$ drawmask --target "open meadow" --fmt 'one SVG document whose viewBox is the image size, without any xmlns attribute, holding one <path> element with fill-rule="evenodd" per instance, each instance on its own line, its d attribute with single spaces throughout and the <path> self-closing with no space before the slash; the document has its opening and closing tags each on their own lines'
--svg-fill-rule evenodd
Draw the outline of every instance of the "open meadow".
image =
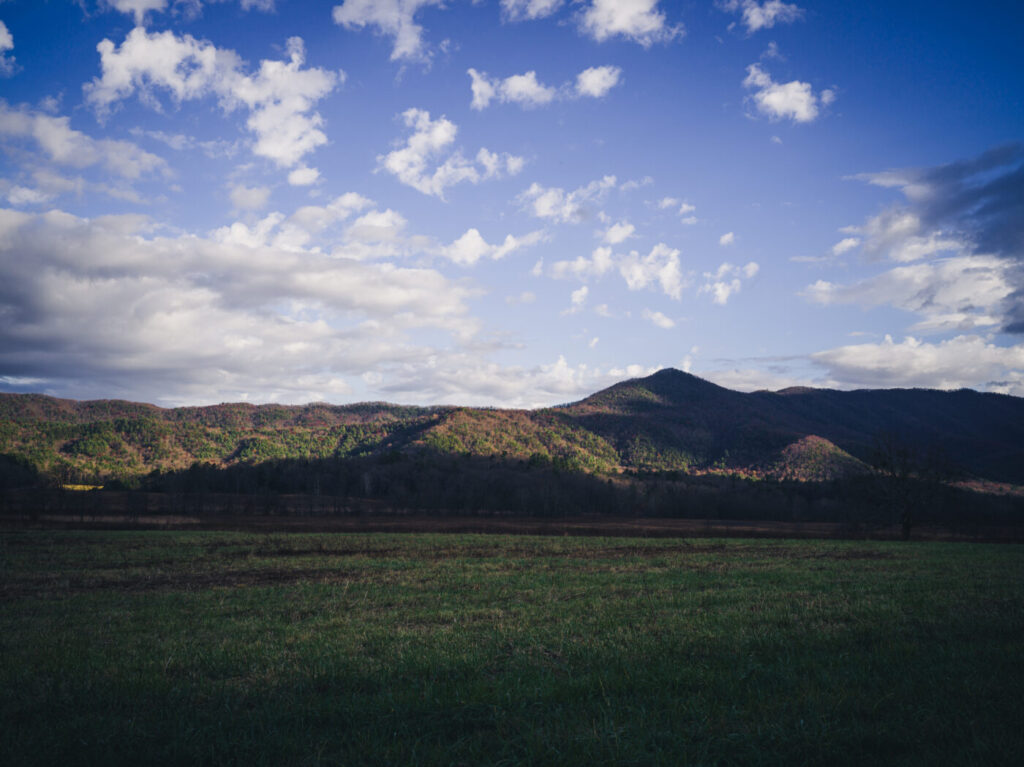
<svg viewBox="0 0 1024 767">
<path fill-rule="evenodd" d="M 256 765 L 483 764 L 1022 764 L 1024 758 L 1024 548 L 1007 544 L 785 540 L 590 538 L 491 535 L 242 533 L 201 531 L 8 531 L 0 534 L 0 756 L 3 765 L 232 764 Z"/>
</svg>

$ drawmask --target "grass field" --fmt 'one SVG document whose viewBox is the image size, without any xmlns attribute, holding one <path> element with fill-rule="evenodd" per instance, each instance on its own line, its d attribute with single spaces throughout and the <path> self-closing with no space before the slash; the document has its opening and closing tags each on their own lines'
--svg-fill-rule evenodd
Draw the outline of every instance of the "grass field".
<svg viewBox="0 0 1024 767">
<path fill-rule="evenodd" d="M 1010 544 L 520 537 L 492 535 L 258 534 L 214 532 L 19 532 L 0 532 L 0 764 L 231 764 L 257 765 L 712 764 L 1024 764 L 1024 548 Z"/>
</svg>

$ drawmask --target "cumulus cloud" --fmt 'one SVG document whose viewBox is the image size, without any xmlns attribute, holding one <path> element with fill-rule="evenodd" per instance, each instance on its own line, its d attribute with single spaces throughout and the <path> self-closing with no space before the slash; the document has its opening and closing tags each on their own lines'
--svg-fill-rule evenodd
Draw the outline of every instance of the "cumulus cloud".
<svg viewBox="0 0 1024 767">
<path fill-rule="evenodd" d="M 930 262 L 898 267 L 868 279 L 848 285 L 838 285 L 821 279 L 804 290 L 805 296 L 820 304 L 853 304 L 866 307 L 888 305 L 920 315 L 924 318 L 910 329 L 915 332 L 965 331 L 996 326 L 1000 323 L 1001 308 L 1014 292 L 1012 264 L 998 257 L 977 255 L 940 259 Z"/>
<path fill-rule="evenodd" d="M 705 281 L 699 290 L 700 293 L 708 293 L 712 295 L 713 302 L 720 305 L 725 305 L 730 297 L 740 291 L 744 280 L 748 280 L 754 277 L 759 271 L 759 265 L 755 262 L 749 262 L 740 268 L 727 262 L 720 265 L 716 272 L 705 272 L 703 276 Z"/>
<path fill-rule="evenodd" d="M 14 50 L 14 41 L 12 35 L 4 22 L 0 19 L 0 77 L 8 77 L 13 75 L 17 69 L 15 56 L 9 55 L 9 51 Z"/>
<path fill-rule="evenodd" d="M 421 9 L 432 6 L 443 7 L 443 0 L 345 0 L 342 4 L 334 7 L 332 13 L 333 22 L 351 30 L 359 30 L 370 26 L 379 34 L 393 38 L 392 61 L 428 61 L 431 55 L 423 40 L 423 29 L 415 20 L 415 16 Z"/>
<path fill-rule="evenodd" d="M 142 25 L 145 20 L 146 14 L 151 11 L 162 11 L 166 9 L 169 0 L 106 0 L 106 3 L 113 9 L 124 13 L 133 14 L 136 25 Z"/>
<path fill-rule="evenodd" d="M 11 107 L 0 99 L 0 140 L 7 142 L 22 139 L 32 141 L 54 164 L 77 168 L 83 168 L 100 165 L 111 173 L 126 179 L 134 180 L 152 173 L 170 174 L 169 168 L 162 158 L 147 152 L 130 142 L 119 140 L 98 140 L 71 128 L 69 117 L 57 117 L 29 109 L 25 106 Z"/>
<path fill-rule="evenodd" d="M 240 152 L 241 144 L 240 140 L 230 141 L 219 139 L 201 141 L 191 136 L 179 133 L 171 133 L 155 130 L 145 130 L 136 126 L 128 130 L 132 135 L 139 138 L 148 138 L 165 145 L 176 151 L 201 150 L 208 158 L 232 158 Z"/>
<path fill-rule="evenodd" d="M 490 79 L 486 73 L 481 73 L 471 67 L 467 72 L 471 76 L 472 109 L 483 110 L 494 100 L 501 102 L 515 103 L 526 108 L 536 107 L 549 103 L 557 97 L 557 89 L 540 83 L 534 70 L 524 74 L 510 76 L 504 79 Z"/>
<path fill-rule="evenodd" d="M 423 193 L 444 199 L 445 190 L 449 187 L 464 182 L 475 184 L 486 179 L 508 174 L 515 175 L 523 168 L 523 158 L 504 153 L 499 155 L 483 148 L 478 151 L 474 161 L 467 160 L 459 151 L 451 151 L 459 128 L 444 116 L 432 120 L 428 111 L 412 108 L 402 113 L 403 123 L 413 131 L 402 146 L 377 158 L 381 168 L 394 175 L 401 182 Z"/>
<path fill-rule="evenodd" d="M 621 82 L 621 69 L 617 66 L 607 66 L 591 67 L 579 73 L 576 80 L 576 93 L 581 96 L 587 96 L 600 99 Z"/>
<path fill-rule="evenodd" d="M 897 260 L 910 260 L 901 254 L 906 242 L 918 236 L 930 242 L 933 237 L 946 241 L 928 253 L 952 249 L 956 241 L 979 252 L 996 254 L 1019 260 L 1024 259 L 1024 144 L 1014 143 L 992 149 L 975 158 L 930 168 L 910 168 L 860 174 L 852 177 L 878 186 L 900 189 L 908 204 L 894 206 L 865 225 L 866 248 L 887 252 Z"/>
<path fill-rule="evenodd" d="M 504 18 L 509 21 L 517 21 L 538 19 L 552 15 L 564 4 L 564 0 L 501 0 L 501 5 Z"/>
<path fill-rule="evenodd" d="M 301 166 L 290 171 L 287 178 L 289 184 L 293 186 L 309 186 L 315 184 L 320 178 L 320 173 L 317 169 Z"/>
<path fill-rule="evenodd" d="M 602 239 L 607 243 L 614 245 L 619 244 L 632 237 L 635 231 L 635 226 L 627 221 L 623 221 L 611 225 L 603 234 Z"/>
<path fill-rule="evenodd" d="M 325 121 L 313 107 L 344 79 L 344 73 L 315 68 L 304 68 L 305 50 L 302 38 L 290 37 L 286 44 L 288 61 L 264 60 L 252 75 L 243 74 L 243 63 L 234 51 L 216 48 L 212 43 L 198 40 L 189 35 L 179 37 L 170 31 L 150 34 L 136 26 L 119 47 L 106 38 L 97 46 L 101 59 L 102 75 L 84 87 L 86 99 L 104 119 L 119 101 L 136 94 L 145 102 L 160 108 L 154 91 L 166 91 L 177 102 L 215 95 L 226 114 L 243 106 L 248 112 L 246 126 L 254 137 L 253 152 L 283 168 L 294 168 L 308 154 L 328 141 L 322 130 Z"/>
<path fill-rule="evenodd" d="M 518 201 L 536 217 L 564 223 L 569 222 L 578 222 L 586 219 L 591 213 L 590 206 L 600 202 L 610 190 L 616 186 L 617 180 L 615 176 L 609 175 L 569 192 L 557 187 L 544 187 L 535 182 L 517 197 Z"/>
<path fill-rule="evenodd" d="M 448 246 L 441 250 L 441 255 L 460 265 L 467 266 L 472 266 L 482 259 L 498 260 L 515 251 L 535 244 L 544 238 L 544 232 L 536 231 L 517 238 L 509 233 L 500 245 L 488 244 L 476 228 L 471 228 Z"/>
<path fill-rule="evenodd" d="M 681 223 L 688 225 L 696 224 L 698 220 L 693 214 L 696 210 L 695 206 L 687 202 L 674 197 L 664 197 L 655 204 L 659 210 L 667 210 L 677 208 L 676 212 L 681 218 Z"/>
<path fill-rule="evenodd" d="M 167 10 L 170 4 L 169 0 L 101 0 L 107 7 L 133 16 L 136 25 L 144 25 L 148 12 L 163 12 Z M 175 11 L 182 9 L 187 18 L 201 13 L 204 0 L 177 0 L 171 8 Z M 264 11 L 274 11 L 274 0 L 239 0 L 240 8 L 247 11 L 254 9 Z M 206 4 L 217 3 L 234 2 L 234 0 L 205 0 Z"/>
<path fill-rule="evenodd" d="M 668 329 L 675 327 L 676 322 L 659 311 L 652 311 L 646 308 L 643 312 L 643 317 L 659 328 Z"/>
<path fill-rule="evenodd" d="M 838 256 L 842 255 L 858 247 L 862 241 L 857 237 L 847 237 L 836 243 L 831 249 L 833 255 Z"/>
<path fill-rule="evenodd" d="M 601 277 L 615 266 L 612 251 L 610 247 L 598 247 L 592 253 L 590 258 L 579 256 L 573 260 L 563 260 L 553 263 L 549 272 L 553 278 L 574 278 L 583 280 L 592 277 Z"/>
<path fill-rule="evenodd" d="M 814 93 L 811 84 L 795 80 L 787 83 L 776 83 L 766 71 L 758 64 L 753 64 L 747 67 L 747 76 L 743 82 L 744 87 L 753 91 L 750 96 L 758 111 L 773 120 L 788 119 L 798 123 L 811 122 L 819 116 L 819 96 Z M 821 101 L 828 105 L 833 99 L 833 95 L 830 91 L 828 97 L 822 96 Z"/>
<path fill-rule="evenodd" d="M 994 148 L 974 158 L 928 168 L 907 168 L 860 174 L 853 178 L 878 186 L 901 190 L 905 200 L 868 219 L 863 225 L 845 230 L 863 238 L 862 251 L 868 256 L 914 265 L 893 270 L 875 278 L 886 286 L 907 285 L 890 298 L 897 306 L 923 314 L 925 327 L 963 328 L 989 324 L 997 316 L 1004 332 L 1024 333 L 1024 144 L 1016 143 Z M 910 285 L 916 285 L 920 300 L 906 298 Z M 953 289 L 957 283 L 965 286 L 963 296 Z M 948 321 L 938 323 L 935 316 L 948 316 Z M 967 291 L 975 291 L 973 300 Z"/>
<path fill-rule="evenodd" d="M 759 3 L 755 0 L 723 0 L 718 3 L 718 7 L 727 12 L 741 14 L 741 22 L 746 29 L 748 34 L 752 34 L 761 29 L 770 29 L 777 24 L 790 23 L 803 17 L 804 11 L 795 4 L 788 4 L 779 0 L 765 0 Z"/>
<path fill-rule="evenodd" d="M 13 185 L 6 191 L 6 198 L 9 203 L 17 207 L 29 205 L 38 205 L 47 203 L 53 200 L 57 196 L 52 193 L 37 189 L 24 187 L 17 185 Z"/>
<path fill-rule="evenodd" d="M 229 230 L 208 237 L 154 235 L 151 223 L 141 216 L 107 216 L 90 220 L 57 211 L 34 215 L 4 209 L 0 213 L 0 301 L 6 321 L 0 325 L 0 366 L 7 374 L 44 380 L 51 391 L 93 395 L 216 401 L 244 398 L 300 401 L 347 393 L 348 378 L 379 366 L 403 363 L 425 367 L 438 352 L 414 337 L 423 328 L 450 333 L 457 343 L 472 336 L 477 327 L 465 304 L 471 289 L 432 270 L 358 261 L 313 249 L 290 250 L 274 246 L 272 231 L 263 232 L 267 243 L 242 241 Z"/>
<path fill-rule="evenodd" d="M 720 236 L 719 241 L 719 245 L 724 247 L 732 245 L 735 241 L 735 236 L 733 232 L 729 232 Z"/>
<path fill-rule="evenodd" d="M 976 335 L 962 335 L 937 343 L 927 343 L 910 336 L 898 343 L 888 335 L 882 343 L 849 345 L 812 354 L 812 360 L 826 369 L 831 377 L 845 385 L 877 387 L 921 387 L 947 389 L 981 386 L 993 390 L 1024 396 L 1024 345 L 999 347 Z"/>
<path fill-rule="evenodd" d="M 510 76 L 503 79 L 493 78 L 472 68 L 466 70 L 471 79 L 472 108 L 478 110 L 486 109 L 494 100 L 500 103 L 514 103 L 524 108 L 533 108 L 545 105 L 556 100 L 583 97 L 602 98 L 620 82 L 621 69 L 613 66 L 590 67 L 580 72 L 574 84 L 567 83 L 558 88 L 542 84 L 538 79 L 535 71 L 529 71 L 523 74 Z"/>
<path fill-rule="evenodd" d="M 12 107 L 0 99 L 0 143 L 24 169 L 16 190 L 9 190 L 7 197 L 12 204 L 35 204 L 48 201 L 62 194 L 81 195 L 87 191 L 134 202 L 143 202 L 132 184 L 157 177 L 168 178 L 173 174 L 163 158 L 146 151 L 129 141 L 94 138 L 70 127 L 70 118 L 32 110 L 25 106 Z M 64 169 L 88 172 L 89 178 L 63 176 Z"/>
<path fill-rule="evenodd" d="M 630 290 L 641 290 L 654 285 L 659 285 L 664 293 L 675 300 L 680 300 L 683 288 L 688 284 L 681 270 L 680 251 L 658 242 L 646 256 L 641 256 L 636 250 L 620 259 L 618 265 L 619 271 Z"/>
<path fill-rule="evenodd" d="M 657 369 L 634 364 L 619 368 L 601 369 L 582 364 L 570 365 L 562 355 L 555 362 L 532 367 L 504 366 L 467 355 L 461 358 L 453 355 L 443 362 L 429 368 L 412 364 L 396 372 L 394 381 L 380 388 L 392 399 L 424 401 L 431 403 L 468 405 L 490 405 L 501 403 L 510 407 L 542 407 L 576 400 L 628 377 L 648 375 Z"/>
<path fill-rule="evenodd" d="M 246 210 L 253 211 L 265 208 L 269 200 L 271 189 L 265 186 L 249 187 L 240 184 L 230 186 L 230 197 L 232 204 L 236 210 Z"/>
<path fill-rule="evenodd" d="M 579 27 L 582 32 L 599 42 L 620 36 L 648 47 L 655 43 L 669 41 L 684 34 L 684 29 L 681 24 L 667 25 L 664 13 L 658 10 L 658 0 L 591 0 L 579 16 Z"/>
</svg>

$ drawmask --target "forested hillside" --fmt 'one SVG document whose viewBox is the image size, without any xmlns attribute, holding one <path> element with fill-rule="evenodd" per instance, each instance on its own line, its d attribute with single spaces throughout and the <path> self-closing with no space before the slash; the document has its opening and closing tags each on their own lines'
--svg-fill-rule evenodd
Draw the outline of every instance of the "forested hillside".
<svg viewBox="0 0 1024 767">
<path fill-rule="evenodd" d="M 446 456 L 483 458 L 509 465 L 533 466 L 611 476 L 623 473 L 736 473 L 751 477 L 820 481 L 868 473 L 884 447 L 918 463 L 940 464 L 948 474 L 1024 484 L 1024 398 L 970 391 L 890 390 L 847 392 L 807 389 L 742 394 L 668 368 L 646 378 L 627 380 L 571 405 L 530 411 L 448 407 L 409 407 L 380 403 L 292 406 L 236 404 L 168 409 L 121 401 L 76 402 L 39 395 L 0 394 L 0 446 L 7 485 L 35 476 L 59 483 L 101 484 L 114 480 L 129 484 L 148 474 L 179 471 L 198 464 L 213 469 L 256 465 L 270 461 Z"/>
</svg>

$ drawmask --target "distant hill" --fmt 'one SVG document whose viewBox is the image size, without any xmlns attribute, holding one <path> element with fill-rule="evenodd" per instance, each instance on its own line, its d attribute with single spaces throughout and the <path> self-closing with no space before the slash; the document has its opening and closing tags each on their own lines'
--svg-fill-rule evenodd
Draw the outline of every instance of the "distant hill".
<svg viewBox="0 0 1024 767">
<path fill-rule="evenodd" d="M 1024 484 L 1024 398 L 970 391 L 898 390 L 839 391 L 801 388 L 741 394 L 671 368 L 647 377 L 623 381 L 571 405 L 530 411 L 452 407 L 407 407 L 375 402 L 340 406 L 319 403 L 302 406 L 233 404 L 165 409 L 152 405 L 113 400 L 81 402 L 33 394 L 0 394 L 0 455 L 23 476 L 36 472 L 62 482 L 91 482 L 178 470 L 198 462 L 223 467 L 280 459 L 310 459 L 433 454 L 500 459 L 591 473 L 728 471 L 782 479 L 822 481 L 869 471 L 879 443 L 898 444 L 911 454 L 936 458 L 970 477 Z"/>
</svg>

